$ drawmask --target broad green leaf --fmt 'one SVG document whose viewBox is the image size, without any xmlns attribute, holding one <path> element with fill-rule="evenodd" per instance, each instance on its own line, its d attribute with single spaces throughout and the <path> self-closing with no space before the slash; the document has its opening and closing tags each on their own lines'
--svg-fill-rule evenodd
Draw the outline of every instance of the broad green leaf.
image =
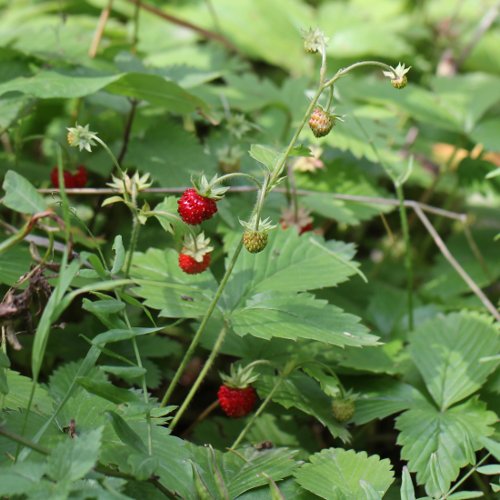
<svg viewBox="0 0 500 500">
<path fill-rule="evenodd" d="M 272 171 L 277 162 L 280 155 L 280 152 L 268 146 L 257 144 L 252 144 L 249 151 L 250 156 L 260 163 L 264 165 L 269 171 Z"/>
<path fill-rule="evenodd" d="M 367 498 L 361 482 L 367 483 L 381 498 L 394 480 L 391 462 L 387 459 L 382 460 L 376 455 L 369 456 L 364 452 L 357 453 L 353 450 L 349 450 L 330 448 L 310 456 L 308 462 L 295 472 L 296 480 L 302 487 L 318 496 L 327 500 L 347 500 L 357 498 Z"/>
<path fill-rule="evenodd" d="M 348 430 L 335 419 L 331 410 L 332 399 L 323 392 L 320 386 L 316 381 L 304 374 L 296 372 L 285 379 L 281 384 L 272 397 L 272 401 L 279 404 L 287 409 L 294 408 L 314 417 L 326 427 L 334 437 L 338 437 L 345 442 L 349 440 L 350 436 Z M 260 396 L 264 398 L 270 393 L 276 382 L 276 377 L 266 376 L 262 375 L 256 382 L 255 385 Z"/>
<path fill-rule="evenodd" d="M 15 495 L 21 495 L 34 490 L 38 487 L 39 483 L 47 468 L 46 464 L 31 462 L 18 462 L 13 464 L 0 467 L 0 496 L 10 498 Z"/>
<path fill-rule="evenodd" d="M 178 261 L 178 253 L 171 248 L 164 251 L 157 249 L 150 249 L 145 253 L 137 253 L 134 258 L 131 274 L 139 286 L 135 290 L 137 295 L 145 299 L 145 305 L 154 309 L 161 309 L 160 316 L 167 317 L 179 317 L 196 318 L 204 315 L 217 288 L 217 284 L 212 274 L 207 272 L 196 275 L 188 275 L 179 268 Z"/>
<path fill-rule="evenodd" d="M 48 469 L 47 471 L 51 478 L 57 481 L 74 481 L 83 478 L 94 466 L 98 459 L 100 447 L 101 447 L 102 427 L 101 427 L 73 439 L 69 438 L 54 447 L 48 461 Z"/>
<path fill-rule="evenodd" d="M 413 407 L 418 407 L 420 403 L 426 400 L 417 389 L 410 385 L 400 381 L 384 377 L 377 380 L 369 381 L 365 380 L 360 386 L 354 388 L 360 393 L 360 397 L 356 401 L 356 409 L 353 419 L 358 426 L 369 422 L 375 419 L 382 419 L 388 416 Z"/>
<path fill-rule="evenodd" d="M 110 418 L 113 428 L 115 432 L 122 442 L 132 448 L 137 452 L 141 454 L 147 455 L 148 451 L 144 443 L 141 438 L 127 423 L 120 415 L 113 411 L 109 411 L 105 413 Z"/>
<path fill-rule="evenodd" d="M 411 476 L 406 466 L 404 466 L 402 473 L 402 479 L 401 488 L 400 492 L 401 500 L 416 500 L 414 487 L 412 481 Z"/>
<path fill-rule="evenodd" d="M 5 369 L 6 382 L 9 389 L 8 393 L 0 397 L 0 404 L 2 409 L 10 409 L 15 410 L 27 407 L 33 385 L 33 380 L 10 369 Z M 45 415 L 50 413 L 52 409 L 52 401 L 47 392 L 43 387 L 37 384 L 35 388 L 32 406 L 32 411 Z"/>
<path fill-rule="evenodd" d="M 147 370 L 143 367 L 135 366 L 120 366 L 100 365 L 100 369 L 106 373 L 116 376 L 128 381 L 136 382 L 138 378 L 146 374 Z"/>
<path fill-rule="evenodd" d="M 314 340 L 328 344 L 340 346 L 353 346 L 376 345 L 378 338 L 367 333 L 367 329 L 359 323 L 359 318 L 343 312 L 341 309 L 329 304 L 325 301 L 316 299 L 310 294 L 304 293 L 295 295 L 284 293 L 262 293 L 256 295 L 247 301 L 244 306 L 237 309 L 231 314 L 231 321 L 233 329 L 237 334 L 242 336 L 249 334 L 263 339 L 282 338 L 293 340 L 305 339 Z"/>
<path fill-rule="evenodd" d="M 431 495 L 438 493 L 441 488 L 436 484 L 431 475 L 431 457 L 434 452 L 440 469 L 443 482 L 447 488 L 457 477 L 461 468 L 475 460 L 475 452 L 483 447 L 481 439 L 494 433 L 492 425 L 496 422 L 496 415 L 486 409 L 486 405 L 476 399 L 470 399 L 464 403 L 444 411 L 440 411 L 428 402 L 422 401 L 418 407 L 412 408 L 397 418 L 396 425 L 400 432 L 397 443 L 402 446 L 401 457 L 408 462 L 409 470 L 417 473 L 417 480 L 419 484 L 425 484 L 427 493 Z"/>
<path fill-rule="evenodd" d="M 334 286 L 345 281 L 357 271 L 358 264 L 350 262 L 353 255 L 353 247 L 340 242 L 332 241 L 325 242 L 320 238 L 306 234 L 299 236 L 294 228 L 286 230 L 276 229 L 269 234 L 269 243 L 264 251 L 255 255 L 245 251 L 240 256 L 236 264 L 232 275 L 224 292 L 223 299 L 225 307 L 231 309 L 239 302 L 258 293 L 271 291 L 282 292 L 297 292 Z"/>
<path fill-rule="evenodd" d="M 455 313 L 447 316 L 434 319 L 424 323 L 414 332 L 410 339 L 410 352 L 413 360 L 425 381 L 428 389 L 436 402 L 443 410 L 460 401 L 478 390 L 498 365 L 498 362 L 480 363 L 482 357 L 500 352 L 500 332 L 492 325 L 490 320 L 482 316 L 464 312 L 460 314 Z"/>
<path fill-rule="evenodd" d="M 175 236 L 180 236 L 184 234 L 186 230 L 186 226 L 182 220 L 178 217 L 177 212 L 178 207 L 177 202 L 177 198 L 174 196 L 168 196 L 161 202 L 155 206 L 153 211 L 157 219 L 165 230 Z"/>
<path fill-rule="evenodd" d="M 128 458 L 128 462 L 132 468 L 132 474 L 139 480 L 143 481 L 147 480 L 153 476 L 157 470 L 159 465 L 159 461 L 157 457 L 151 456 L 146 454 L 132 453 Z"/>
<path fill-rule="evenodd" d="M 150 173 L 153 179 L 163 187 L 182 186 L 191 185 L 191 176 L 203 172 L 210 177 L 216 170 L 215 158 L 206 153 L 194 134 L 188 132 L 172 120 L 163 120 L 153 124 L 151 128 L 147 130 L 143 137 L 137 137 L 131 140 L 127 155 L 127 161 L 136 165 L 141 171 Z M 177 207 L 175 207 L 174 215 L 177 213 Z"/>
<path fill-rule="evenodd" d="M 2 186 L 5 191 L 5 195 L 3 199 L 3 204 L 9 208 L 18 212 L 29 214 L 34 214 L 45 211 L 48 206 L 43 197 L 40 195 L 29 181 L 15 171 L 9 170 L 6 175 Z"/>
<path fill-rule="evenodd" d="M 364 492 L 366 500 L 382 500 L 382 496 L 376 491 L 375 490 L 371 484 L 363 480 L 360 480 L 359 483 L 361 487 Z"/>
<path fill-rule="evenodd" d="M 31 77 L 22 77 L 0 84 L 0 95 L 10 92 L 18 92 L 42 99 L 65 98 L 77 98 L 93 94 L 101 90 L 106 90 L 112 93 L 145 100 L 154 105 L 162 106 L 170 111 L 181 113 L 189 113 L 205 105 L 203 101 L 182 89 L 179 85 L 158 75 L 142 73 L 118 73 L 113 75 L 81 74 L 67 74 L 54 71 L 42 71 Z"/>
<path fill-rule="evenodd" d="M 275 482 L 291 475 L 298 465 L 294 458 L 298 452 L 284 448 L 258 451 L 251 447 L 240 449 L 236 452 L 221 453 L 208 447 L 197 447 L 191 446 L 194 458 L 200 467 L 200 477 L 214 498 L 222 498 L 220 491 L 226 489 L 229 498 L 237 498 L 245 492 L 257 487 L 268 484 L 270 478 Z"/>
</svg>

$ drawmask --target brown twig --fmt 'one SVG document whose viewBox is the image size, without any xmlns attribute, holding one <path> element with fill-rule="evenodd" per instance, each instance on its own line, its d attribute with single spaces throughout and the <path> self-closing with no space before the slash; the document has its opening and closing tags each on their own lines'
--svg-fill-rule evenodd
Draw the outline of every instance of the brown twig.
<svg viewBox="0 0 500 500">
<path fill-rule="evenodd" d="M 500 314 L 483 292 L 474 281 L 453 256 L 419 205 L 413 207 L 415 212 L 429 233 L 443 255 L 450 264 L 461 277 L 472 291 L 479 299 L 497 321 L 500 321 Z"/>
<path fill-rule="evenodd" d="M 213 402 L 206 408 L 198 416 L 186 430 L 182 433 L 181 437 L 184 438 L 190 434 L 193 430 L 196 425 L 197 425 L 210 415 L 219 405 L 219 402 L 220 401 L 216 400 Z"/>
<path fill-rule="evenodd" d="M 399 206 L 399 200 L 392 198 L 373 197 L 357 195 L 352 195 L 336 193 L 328 193 L 335 199 L 360 203 L 366 203 L 393 206 Z M 467 222 L 467 215 L 462 213 L 454 212 L 411 200 L 405 200 L 404 205 L 411 208 L 415 206 L 419 206 L 426 212 L 463 222 Z M 107 195 L 118 194 L 117 190 L 109 188 L 74 188 L 65 190 L 68 195 Z M 146 189 L 141 193 L 148 194 L 155 194 L 157 195 L 182 193 L 191 186 L 181 186 L 183 187 L 161 188 L 150 188 Z M 234 186 L 229 189 L 230 192 L 240 193 L 256 191 L 259 188 L 252 186 Z M 321 191 L 298 189 L 297 195 L 308 195 L 329 194 Z M 42 194 L 57 194 L 60 190 L 56 188 L 42 188 L 37 191 Z M 286 193 L 286 188 L 276 188 L 274 191 L 282 193 Z"/>
<path fill-rule="evenodd" d="M 205 38 L 213 40 L 218 42 L 225 46 L 229 50 L 233 52 L 240 52 L 236 46 L 224 36 L 218 33 L 212 32 L 194 24 L 167 13 L 164 11 L 142 1 L 140 1 L 140 7 L 145 10 L 159 17 L 172 23 L 186 28 L 198 33 Z M 130 3 L 137 5 L 140 0 L 126 0 Z"/>
<path fill-rule="evenodd" d="M 89 49 L 88 54 L 90 58 L 94 58 L 96 56 L 104 31 L 104 30 L 112 8 L 113 0 L 108 0 L 108 4 L 101 12 L 91 45 Z"/>
</svg>

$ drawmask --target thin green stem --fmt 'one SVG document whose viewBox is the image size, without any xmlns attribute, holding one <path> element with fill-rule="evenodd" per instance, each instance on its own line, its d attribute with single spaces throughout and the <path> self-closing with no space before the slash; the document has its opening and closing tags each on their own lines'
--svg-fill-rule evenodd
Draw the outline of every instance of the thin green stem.
<svg viewBox="0 0 500 500">
<path fill-rule="evenodd" d="M 408 317 L 408 327 L 410 331 L 413 331 L 414 325 L 413 300 L 413 284 L 414 280 L 413 275 L 413 265 L 412 252 L 409 227 L 406 209 L 404 202 L 404 196 L 402 184 L 395 182 L 395 187 L 399 202 L 399 212 L 405 247 L 405 266 L 407 274 L 407 295 Z"/>
<path fill-rule="evenodd" d="M 134 21 L 133 19 L 134 25 L 133 31 L 132 48 L 132 52 L 135 53 L 137 49 L 138 40 L 139 26 L 139 18 L 141 3 L 139 0 L 135 5 L 134 14 Z"/>
<path fill-rule="evenodd" d="M 169 426 L 169 430 L 173 431 L 175 427 L 186 410 L 213 364 L 223 344 L 227 331 L 227 324 L 225 323 L 219 334 L 208 358 L 190 390 Z"/>
<path fill-rule="evenodd" d="M 125 276 L 127 279 L 129 275 L 134 253 L 137 245 L 139 235 L 140 227 L 140 223 L 134 208 L 133 217 L 132 228 L 132 232 L 130 241 L 129 248 L 125 265 Z"/>
<path fill-rule="evenodd" d="M 192 357 L 208 322 L 212 314 L 215 309 L 232 272 L 243 246 L 242 240 L 240 240 L 216 292 L 187 350 L 161 402 L 160 407 L 164 407 L 168 402 L 178 382 L 188 363 Z"/>
<path fill-rule="evenodd" d="M 490 457 L 491 453 L 487 453 L 484 457 L 465 474 L 447 493 L 440 498 L 440 500 L 445 500 L 465 482 L 479 467 Z"/>
<path fill-rule="evenodd" d="M 0 435 L 2 435 L 8 439 L 17 443 L 19 450 L 21 446 L 27 447 L 41 454 L 46 455 L 50 454 L 49 450 L 38 444 L 33 442 L 21 435 L 16 434 L 11 432 L 0 426 Z"/>
<path fill-rule="evenodd" d="M 244 177 L 249 179 L 253 181 L 259 188 L 261 187 L 261 183 L 252 175 L 240 172 L 232 172 L 234 173 L 227 174 L 217 178 L 216 184 L 219 184 L 232 178 L 237 177 Z"/>
<path fill-rule="evenodd" d="M 244 428 L 240 433 L 231 447 L 231 449 L 235 449 L 241 442 L 256 420 L 261 414 L 267 406 L 285 378 L 282 374 L 277 380 L 271 391 L 269 393 L 256 412 L 252 416 L 249 420 Z"/>
<path fill-rule="evenodd" d="M 345 68 L 340 69 L 331 79 L 324 83 L 323 88 L 325 88 L 331 85 L 340 78 L 344 76 L 351 71 L 358 68 L 366 66 L 376 66 L 381 68 L 392 73 L 395 77 L 397 76 L 394 72 L 392 67 L 384 63 L 377 61 L 362 61 L 353 64 Z"/>
<path fill-rule="evenodd" d="M 326 108 L 325 108 L 327 112 L 330 110 L 333 100 L 334 96 L 334 87 L 332 84 L 329 88 L 329 94 L 327 103 Z"/>
</svg>

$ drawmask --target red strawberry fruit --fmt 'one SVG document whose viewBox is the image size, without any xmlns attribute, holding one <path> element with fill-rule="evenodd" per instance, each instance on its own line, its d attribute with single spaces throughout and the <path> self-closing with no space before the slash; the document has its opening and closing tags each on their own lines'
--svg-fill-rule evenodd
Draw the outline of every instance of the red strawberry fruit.
<svg viewBox="0 0 500 500">
<path fill-rule="evenodd" d="M 202 233 L 195 237 L 191 234 L 189 234 L 185 237 L 183 247 L 179 255 L 179 266 L 186 274 L 198 274 L 206 270 L 210 264 L 211 258 L 211 252 L 213 248 L 210 244 L 210 240 Z"/>
<path fill-rule="evenodd" d="M 254 388 L 250 386 L 245 388 L 233 388 L 224 384 L 220 386 L 217 394 L 220 406 L 226 415 L 232 418 L 239 418 L 247 415 L 253 408 L 257 399 L 256 392 Z"/>
<path fill-rule="evenodd" d="M 178 212 L 183 220 L 186 224 L 196 225 L 211 218 L 217 211 L 217 207 L 216 202 L 221 199 L 228 188 L 217 185 L 227 176 L 219 178 L 216 174 L 209 182 L 203 174 L 197 181 L 193 180 L 194 188 L 190 188 L 186 190 L 178 201 Z"/>
<path fill-rule="evenodd" d="M 76 188 L 84 188 L 87 183 L 88 178 L 86 169 L 83 165 L 79 165 L 75 174 L 73 174 L 73 180 Z"/>
<path fill-rule="evenodd" d="M 201 262 L 197 262 L 194 258 L 187 254 L 181 252 L 179 255 L 179 266 L 185 273 L 190 274 L 198 274 L 206 270 L 210 264 L 211 258 L 211 254 L 209 253 L 205 254 Z"/>
<path fill-rule="evenodd" d="M 238 368 L 232 365 L 230 371 L 230 375 L 220 374 L 223 381 L 223 383 L 219 388 L 217 396 L 220 405 L 225 414 L 232 418 L 239 418 L 245 416 L 252 411 L 257 399 L 257 395 L 255 389 L 250 385 L 257 380 L 258 376 L 252 372 L 252 364 L 246 367 L 238 366 Z"/>
<path fill-rule="evenodd" d="M 80 165 L 77 170 L 74 174 L 66 170 L 63 170 L 64 184 L 65 188 L 81 188 L 85 186 L 87 182 L 87 172 L 86 168 L 82 165 Z M 58 169 L 57 167 L 54 167 L 51 172 L 50 176 L 52 184 L 55 188 L 59 188 Z"/>
<path fill-rule="evenodd" d="M 202 196 L 194 188 L 188 188 L 182 195 L 178 202 L 178 212 L 183 220 L 186 224 L 197 225 L 204 221 L 209 219 L 217 212 L 217 208 L 215 200 L 208 197 Z"/>
</svg>

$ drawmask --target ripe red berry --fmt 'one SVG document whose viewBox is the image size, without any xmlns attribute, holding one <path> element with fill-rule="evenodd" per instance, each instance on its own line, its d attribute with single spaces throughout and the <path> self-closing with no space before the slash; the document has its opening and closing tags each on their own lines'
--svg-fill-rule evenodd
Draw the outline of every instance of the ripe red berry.
<svg viewBox="0 0 500 500">
<path fill-rule="evenodd" d="M 73 188 L 75 187 L 73 175 L 69 172 L 65 170 L 63 170 L 64 187 L 69 188 Z M 54 167 L 51 172 L 50 176 L 53 187 L 58 188 L 59 188 L 58 168 Z"/>
<path fill-rule="evenodd" d="M 246 416 L 253 408 L 257 399 L 256 392 L 254 388 L 250 386 L 243 388 L 232 388 L 222 384 L 218 391 L 218 400 L 221 407 L 225 414 L 230 417 L 235 418 Z"/>
<path fill-rule="evenodd" d="M 79 165 L 77 171 L 73 176 L 73 181 L 75 185 L 75 187 L 80 188 L 84 188 L 87 183 L 88 178 L 86 169 L 83 165 Z"/>
<path fill-rule="evenodd" d="M 181 252 L 179 255 L 179 260 L 178 260 L 180 268 L 187 274 L 198 274 L 206 270 L 210 263 L 211 259 L 211 254 L 207 253 L 203 256 L 203 260 L 200 262 L 196 261 L 192 256 L 185 254 Z"/>
<path fill-rule="evenodd" d="M 199 224 L 203 221 L 209 219 L 217 212 L 217 208 L 215 200 L 202 196 L 193 188 L 188 188 L 182 195 L 178 202 L 178 212 L 183 220 L 188 224 L 195 225 Z"/>
</svg>

